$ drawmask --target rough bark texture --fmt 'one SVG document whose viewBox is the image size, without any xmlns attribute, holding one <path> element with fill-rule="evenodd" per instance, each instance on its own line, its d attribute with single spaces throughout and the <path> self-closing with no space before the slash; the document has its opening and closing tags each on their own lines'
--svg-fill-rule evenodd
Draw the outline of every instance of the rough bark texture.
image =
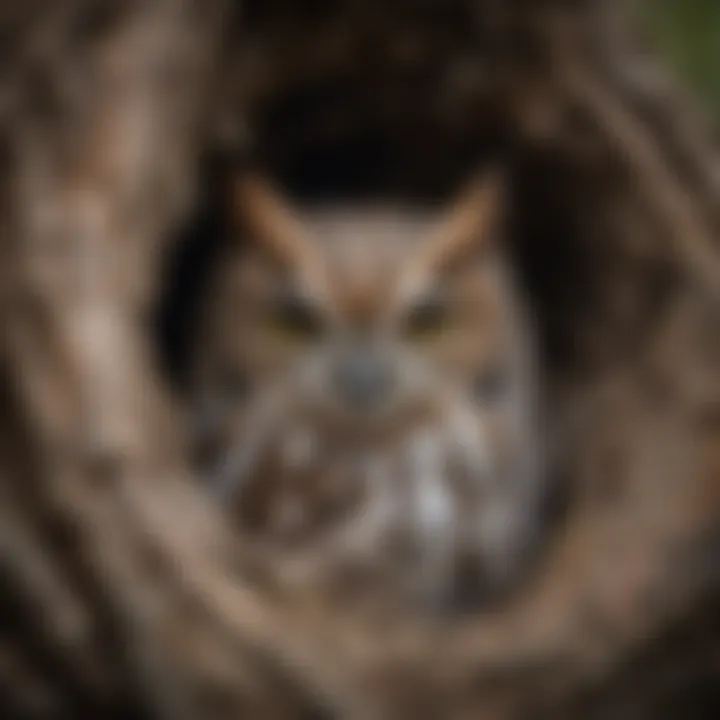
<svg viewBox="0 0 720 720">
<path fill-rule="evenodd" d="M 710 131 L 639 48 L 621 3 L 542 1 L 360 2 L 300 4 L 291 0 L 253 1 L 240 10 L 219 0 L 123 2 L 27 0 L 1 8 L 0 105 L 0 309 L 4 331 L 0 359 L 0 711 L 4 717 L 78 717 L 82 711 L 126 717 L 198 717 L 701 718 L 717 712 L 719 547 L 720 495 L 720 174 Z M 292 591 L 235 543 L 223 520 L 193 484 L 171 395 L 152 348 L 150 316 L 171 238 L 213 186 L 201 172 L 202 157 L 254 154 L 297 190 L 441 194 L 487 152 L 510 156 L 514 192 L 513 239 L 543 331 L 550 402 L 547 415 L 560 440 L 553 467 L 563 505 L 537 571 L 515 599 L 493 613 L 436 625 L 412 617 L 374 618 L 353 614 L 320 593 Z M 384 162 L 367 164 L 367 147 L 385 148 Z M 200 223 L 195 241 L 211 226 Z"/>
</svg>

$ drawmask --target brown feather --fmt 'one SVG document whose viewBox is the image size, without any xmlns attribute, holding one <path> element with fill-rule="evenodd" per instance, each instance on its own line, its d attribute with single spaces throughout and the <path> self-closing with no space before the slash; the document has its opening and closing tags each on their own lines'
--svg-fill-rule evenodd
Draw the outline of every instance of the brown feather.
<svg viewBox="0 0 720 720">
<path fill-rule="evenodd" d="M 273 254 L 276 260 L 288 264 L 304 266 L 309 265 L 317 265 L 319 261 L 318 249 L 302 223 L 290 206 L 266 178 L 256 174 L 238 176 L 232 184 L 232 200 L 235 222 L 254 240 L 260 243 Z"/>
<path fill-rule="evenodd" d="M 476 177 L 467 185 L 428 238 L 422 241 L 421 250 L 409 267 L 406 277 L 406 293 L 411 294 L 417 291 L 417 287 L 430 275 L 460 261 L 470 252 L 491 243 L 495 234 L 498 220 L 502 211 L 505 189 L 503 174 L 497 169 Z"/>
</svg>

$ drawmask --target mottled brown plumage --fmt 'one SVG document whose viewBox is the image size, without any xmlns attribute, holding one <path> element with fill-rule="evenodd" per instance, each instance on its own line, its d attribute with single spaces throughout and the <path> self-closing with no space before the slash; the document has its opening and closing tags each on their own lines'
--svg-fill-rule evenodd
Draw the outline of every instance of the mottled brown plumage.
<svg viewBox="0 0 720 720">
<path fill-rule="evenodd" d="M 238 181 L 234 198 L 238 233 L 218 274 L 198 358 L 197 401 L 205 440 L 211 439 L 207 483 L 229 503 L 245 536 L 322 572 L 359 571 L 418 599 L 437 601 L 457 596 L 459 587 L 494 590 L 518 575 L 536 526 L 540 491 L 531 334 L 500 236 L 501 182 L 493 175 L 476 182 L 448 209 L 396 205 L 292 208 L 260 177 L 246 177 Z"/>
</svg>

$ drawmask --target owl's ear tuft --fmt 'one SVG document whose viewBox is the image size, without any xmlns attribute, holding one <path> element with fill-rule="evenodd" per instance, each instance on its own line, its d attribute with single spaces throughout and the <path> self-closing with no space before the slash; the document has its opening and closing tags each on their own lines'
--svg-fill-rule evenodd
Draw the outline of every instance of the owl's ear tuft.
<svg viewBox="0 0 720 720">
<path fill-rule="evenodd" d="M 462 190 L 425 244 L 423 263 L 428 270 L 432 269 L 436 270 L 463 260 L 472 252 L 489 248 L 499 242 L 500 222 L 504 209 L 507 183 L 505 173 L 499 168 L 494 168 L 474 177 Z"/>
<path fill-rule="evenodd" d="M 316 253 L 316 248 L 302 223 L 291 207 L 267 178 L 257 173 L 243 173 L 232 178 L 230 203 L 231 217 L 234 231 L 242 238 L 254 243 L 271 254 L 279 262 L 294 265 L 307 263 Z"/>
</svg>

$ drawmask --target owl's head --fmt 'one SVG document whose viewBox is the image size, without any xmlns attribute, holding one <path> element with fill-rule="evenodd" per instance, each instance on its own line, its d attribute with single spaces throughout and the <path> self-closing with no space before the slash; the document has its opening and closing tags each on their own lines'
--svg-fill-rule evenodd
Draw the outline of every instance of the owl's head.
<svg viewBox="0 0 720 720">
<path fill-rule="evenodd" d="M 436 408 L 443 396 L 458 392 L 489 411 L 499 410 L 512 396 L 514 356 L 518 351 L 518 304 L 501 244 L 498 223 L 501 205 L 501 184 L 495 175 L 472 185 L 453 206 L 443 212 L 423 207 L 375 206 L 292 208 L 260 177 L 245 177 L 236 183 L 234 201 L 239 243 L 224 266 L 220 280 L 221 326 L 213 342 L 222 345 L 212 376 L 235 392 L 260 393 L 281 388 L 297 407 L 305 406 L 318 422 L 329 421 L 336 429 L 346 424 L 354 434 L 375 431 Z"/>
<path fill-rule="evenodd" d="M 532 393 L 528 334 L 501 238 L 502 182 L 498 175 L 488 175 L 467 185 L 459 197 L 446 208 L 398 205 L 294 207 L 259 176 L 239 178 L 232 191 L 236 238 L 218 276 L 201 355 L 200 399 L 213 418 L 222 461 L 218 475 L 222 488 L 246 494 L 240 503 L 245 517 L 263 528 L 292 522 L 274 519 L 276 499 L 294 493 L 301 509 L 308 497 L 332 496 L 340 487 L 358 502 L 397 507 L 395 519 L 384 524 L 410 527 L 409 536 L 467 535 L 469 546 L 501 545 L 516 534 L 518 487 L 527 485 L 525 460 Z"/>
</svg>

